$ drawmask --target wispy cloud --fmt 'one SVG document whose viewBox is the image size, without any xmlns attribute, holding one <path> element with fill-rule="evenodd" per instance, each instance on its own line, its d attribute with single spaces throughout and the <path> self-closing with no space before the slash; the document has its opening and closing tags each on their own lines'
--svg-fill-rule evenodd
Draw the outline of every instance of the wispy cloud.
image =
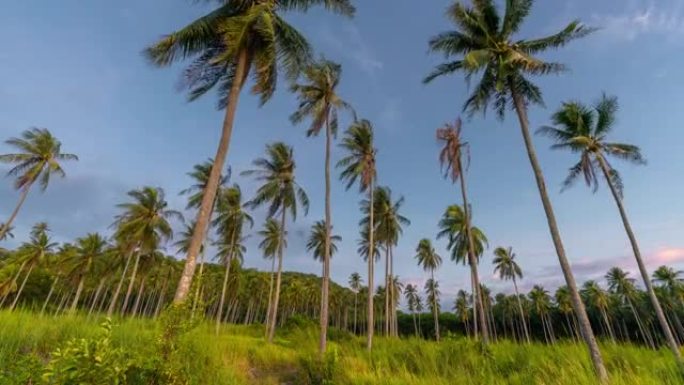
<svg viewBox="0 0 684 385">
<path fill-rule="evenodd" d="M 668 5 L 661 2 L 656 7 L 655 3 L 642 4 L 641 6 L 631 7 L 621 13 L 602 15 L 593 15 L 594 24 L 602 28 L 606 35 L 616 40 L 631 41 L 642 35 L 651 34 L 666 35 L 670 38 L 679 40 L 684 34 L 684 10 L 681 4 L 673 3 Z"/>
<path fill-rule="evenodd" d="M 375 77 L 379 71 L 383 69 L 384 65 L 364 38 L 357 26 L 350 24 L 342 26 L 342 31 L 334 31 L 328 27 L 321 30 L 321 39 L 338 53 L 345 56 L 350 59 L 364 72 L 371 77 Z"/>
</svg>

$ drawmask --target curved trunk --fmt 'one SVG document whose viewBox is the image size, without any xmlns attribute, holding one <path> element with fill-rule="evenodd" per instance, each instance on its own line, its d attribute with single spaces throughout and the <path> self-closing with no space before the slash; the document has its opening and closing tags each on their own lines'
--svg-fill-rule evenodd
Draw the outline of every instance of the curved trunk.
<svg viewBox="0 0 684 385">
<path fill-rule="evenodd" d="M 581 333 L 589 351 L 592 362 L 598 378 L 601 383 L 608 383 L 608 375 L 593 331 L 584 305 L 579 294 L 574 276 L 571 270 L 560 235 L 552 205 L 547 192 L 543 174 L 539 163 L 536 154 L 530 133 L 525 102 L 517 92 L 514 85 L 511 81 L 509 86 L 519 121 L 529 160 L 533 170 L 542 203 L 546 216 L 550 232 L 563 274 L 570 293 L 574 311 L 578 319 Z"/>
<path fill-rule="evenodd" d="M 131 296 L 138 270 L 141 252 L 137 252 L 133 268 L 130 279 L 125 297 L 122 306 L 121 310 L 121 314 L 124 315 L 128 307 L 128 304 Z"/>
<path fill-rule="evenodd" d="M 111 317 L 117 304 L 121 289 L 131 260 L 133 255 L 133 251 L 131 251 L 128 256 L 121 276 L 111 300 L 107 313 L 107 317 Z"/>
<path fill-rule="evenodd" d="M 11 225 L 16 218 L 20 209 L 28 196 L 29 190 L 33 182 L 32 182 L 23 188 L 21 193 L 20 198 L 14 210 L 8 219 L 0 229 L 0 240 L 4 240 L 11 227 Z"/>
<path fill-rule="evenodd" d="M 84 282 L 84 276 L 81 276 L 77 288 L 74 298 L 72 301 L 69 312 L 74 313 L 78 304 L 81 295 L 83 290 Z"/>
<path fill-rule="evenodd" d="M 249 63 L 248 52 L 244 49 L 238 52 L 234 79 L 229 92 L 222 131 L 217 152 L 214 158 L 214 166 L 211 171 L 197 216 L 196 225 L 193 231 L 193 235 L 189 246 L 185 264 L 174 298 L 174 303 L 179 304 L 185 301 L 189 293 L 196 266 L 196 259 L 206 236 L 210 218 L 217 192 L 223 166 L 225 164 L 229 149 L 237 106 L 240 93 L 249 69 Z"/>
<path fill-rule="evenodd" d="M 367 318 L 367 349 L 370 353 L 372 346 L 374 330 L 374 281 L 374 250 L 375 252 L 374 243 L 374 212 L 373 208 L 374 202 L 374 180 L 371 180 L 369 188 L 369 201 L 370 205 L 369 216 L 369 241 L 368 245 L 369 249 L 368 254 L 368 273 Z"/>
<path fill-rule="evenodd" d="M 31 264 L 23 280 L 22 284 L 17 293 L 11 305 L 9 310 L 12 311 L 16 306 L 25 286 L 28 279 L 35 265 Z"/>
<path fill-rule="evenodd" d="M 217 311 L 216 320 L 216 326 L 215 330 L 217 335 L 219 335 L 222 318 L 228 281 L 230 273 L 231 263 L 232 265 L 233 252 L 235 245 L 236 232 L 234 229 L 232 236 L 229 254 L 228 258 L 226 262 L 226 268 L 223 281 L 221 295 Z"/>
<path fill-rule="evenodd" d="M 486 315 L 484 309 L 477 266 L 477 258 L 475 252 L 471 226 L 470 210 L 467 195 L 466 183 L 460 156 L 457 160 L 457 165 L 460 176 L 461 193 L 463 202 L 463 207 L 465 219 L 465 224 L 468 242 L 468 262 L 470 266 L 472 279 L 475 302 L 475 306 L 477 309 L 476 322 L 478 322 L 482 337 L 483 343 L 487 345 L 489 338 L 489 334 L 487 326 Z"/>
<path fill-rule="evenodd" d="M 275 330 L 277 321 L 277 317 L 279 302 L 281 284 L 284 246 L 284 240 L 286 232 L 285 227 L 286 212 L 285 207 L 283 207 L 281 217 L 281 229 L 282 233 L 278 253 L 278 268 L 276 278 L 275 290 L 271 313 L 271 320 L 269 325 L 268 342 L 272 344 L 275 334 Z"/>
<path fill-rule="evenodd" d="M 45 301 L 42 307 L 41 312 L 40 314 L 43 315 L 49 302 L 51 298 L 59 278 L 57 277 L 52 283 L 49 291 Z"/>
<path fill-rule="evenodd" d="M 675 340 L 671 329 L 668 324 L 662 308 L 653 288 L 649 273 L 646 268 L 642 258 L 639 246 L 628 219 L 622 201 L 621 197 L 611 180 L 608 166 L 602 154 L 597 154 L 596 157 L 602 170 L 607 183 L 613 196 L 619 211 L 623 224 L 625 230 L 629 239 L 637 264 L 648 294 L 651 303 L 654 309 L 664 336 L 669 347 L 680 366 L 684 365 L 679 348 Z"/>
<path fill-rule="evenodd" d="M 330 169 L 331 148 L 332 134 L 328 116 L 326 116 L 325 129 L 326 127 L 325 170 L 325 222 L 326 230 L 325 245 L 323 265 L 323 272 L 321 294 L 320 332 L 319 347 L 319 352 L 321 356 L 325 353 L 327 345 L 328 313 L 329 309 L 329 290 L 330 268 L 331 246 L 331 192 Z"/>
<path fill-rule="evenodd" d="M 531 342 L 527 326 L 525 315 L 519 293 L 516 280 L 514 276 L 513 278 L 513 282 L 517 300 L 519 310 L 525 338 L 528 344 Z"/>
</svg>

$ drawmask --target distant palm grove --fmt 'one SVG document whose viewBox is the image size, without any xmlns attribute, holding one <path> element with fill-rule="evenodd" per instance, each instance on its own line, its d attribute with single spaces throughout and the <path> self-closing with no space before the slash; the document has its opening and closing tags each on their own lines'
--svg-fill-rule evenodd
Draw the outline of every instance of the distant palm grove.
<svg viewBox="0 0 684 385">
<path fill-rule="evenodd" d="M 50 223 L 35 223 L 26 239 L 14 239 L 15 223 L 26 224 L 21 211 L 28 195 L 48 194 L 52 183 L 68 183 L 69 164 L 80 160 L 46 128 L 30 128 L 8 139 L 0 157 L 18 197 L 0 227 L 0 274 L 0 307 L 6 312 L 28 311 L 46 316 L 67 315 L 158 318 L 169 309 L 184 308 L 188 317 L 207 320 L 217 336 L 231 324 L 262 325 L 263 339 L 272 343 L 285 324 L 315 320 L 319 355 L 326 355 L 331 328 L 356 334 L 371 353 L 376 336 L 436 340 L 464 337 L 485 346 L 511 340 L 519 345 L 571 343 L 584 347 L 598 381 L 607 382 L 611 375 L 599 343 L 631 343 L 650 349 L 669 349 L 672 361 L 682 365 L 680 349 L 684 341 L 684 272 L 665 265 L 648 272 L 627 212 L 623 181 L 617 168 L 621 161 L 642 165 L 646 161 L 638 146 L 611 141 L 620 134 L 618 99 L 597 89 L 596 100 L 585 103 L 570 101 L 555 107 L 546 122 L 529 122 L 528 110 L 543 105 L 542 90 L 532 81 L 537 77 L 565 72 L 564 64 L 546 60 L 557 50 L 596 31 L 576 20 L 555 34 L 521 41 L 517 34 L 533 7 L 533 0 L 506 0 L 503 9 L 492 0 L 455 1 L 446 11 L 452 29 L 436 33 L 428 42 L 429 52 L 445 59 L 433 69 L 424 69 L 426 85 L 459 73 L 470 83 L 470 95 L 463 104 L 464 117 L 444 116 L 445 125 L 425 134 L 435 137 L 434 161 L 445 177 L 433 183 L 451 183 L 454 199 L 434 221 L 440 232 L 426 235 L 414 247 L 415 270 L 425 275 L 424 287 L 403 280 L 394 273 L 397 246 L 405 232 L 414 230 L 401 210 L 406 198 L 382 183 L 384 170 L 376 162 L 391 146 L 374 141 L 374 124 L 360 115 L 353 102 L 337 92 L 345 78 L 340 65 L 323 57 L 319 59 L 306 39 L 283 16 L 318 6 L 347 18 L 356 15 L 352 0 L 218 1 L 214 10 L 144 48 L 145 59 L 159 68 L 183 62 L 181 83 L 191 102 L 214 90 L 225 115 L 217 148 L 204 161 L 183 170 L 191 181 L 183 191 L 168 191 L 159 187 L 139 186 L 122 196 L 108 234 L 90 233 L 68 242 L 56 242 Z M 489 245 L 484 225 L 472 214 L 488 203 L 468 192 L 469 172 L 469 153 L 485 150 L 468 145 L 468 122 L 488 109 L 518 123 L 546 219 L 565 284 L 558 288 L 545 288 L 525 279 L 525 268 L 517 260 L 515 239 L 504 245 Z M 547 181 L 566 190 L 580 180 L 595 191 L 603 184 L 615 204 L 638 268 L 637 275 L 616 266 L 605 272 L 604 279 L 576 282 L 533 143 L 533 134 L 546 138 L 553 149 L 576 155 L 565 181 Z M 257 95 L 264 105 L 280 86 L 298 102 L 289 122 L 323 147 L 324 196 L 311 196 L 302 188 L 295 160 L 296 148 L 277 141 L 255 149 L 251 167 L 239 170 L 229 166 L 232 129 L 240 130 L 240 97 L 245 91 Z M 320 276 L 284 270 L 288 257 L 289 225 L 307 215 L 318 219 L 307 235 L 306 249 L 322 270 Z M 359 238 L 343 240 L 335 231 L 335 205 L 330 196 L 333 177 L 345 184 L 349 194 L 335 198 L 358 201 Z M 344 282 L 332 282 L 331 259 L 355 257 L 359 269 Z M 436 280 L 435 272 L 450 262 L 469 270 L 469 283 Z M 480 277 L 494 276 L 510 285 L 508 293 L 493 293 Z M 255 194 L 247 197 L 231 175 L 238 173 L 257 185 Z M 264 257 L 272 267 L 265 272 L 243 267 L 244 260 Z M 439 287 L 464 284 L 454 300 L 446 304 Z M 337 254 L 341 242 L 355 242 L 357 256 Z M 187 207 L 169 207 L 168 194 L 179 194 L 187 199 Z M 308 212 L 311 200 L 324 201 L 324 212 Z M 267 212 L 267 220 L 257 224 L 253 211 Z M 258 239 L 258 249 L 246 249 L 247 238 Z M 337 146 L 344 155 L 335 160 L 331 147 Z M 432 245 L 437 239 L 446 241 L 447 250 Z"/>
</svg>

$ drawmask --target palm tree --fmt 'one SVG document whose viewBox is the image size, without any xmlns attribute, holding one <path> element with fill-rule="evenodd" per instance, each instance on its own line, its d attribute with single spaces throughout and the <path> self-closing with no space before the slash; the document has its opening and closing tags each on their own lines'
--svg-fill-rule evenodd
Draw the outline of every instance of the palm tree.
<svg viewBox="0 0 684 385">
<path fill-rule="evenodd" d="M 470 314 L 469 303 L 469 294 L 463 290 L 459 290 L 457 294 L 454 306 L 454 310 L 457 318 L 464 326 L 466 336 L 468 336 Z"/>
<path fill-rule="evenodd" d="M 115 218 L 116 231 L 113 237 L 120 242 L 122 250 L 126 255 L 126 265 L 111 301 L 108 316 L 112 314 L 116 305 L 123 281 L 129 264 L 135 253 L 135 259 L 121 312 L 125 312 L 128 305 L 137 274 L 140 260 L 142 254 L 149 254 L 156 250 L 164 242 L 173 238 L 173 231 L 169 221 L 172 217 L 182 221 L 182 215 L 177 211 L 169 209 L 163 189 L 146 186 L 140 189 L 130 191 L 126 194 L 133 200 L 116 206 L 124 211 Z"/>
<path fill-rule="evenodd" d="M 451 250 L 451 260 L 457 263 L 468 264 L 471 268 L 471 277 L 472 289 L 474 293 L 479 292 L 479 285 L 475 284 L 479 281 L 479 275 L 477 269 L 477 265 L 486 247 L 488 247 L 487 239 L 483 232 L 477 227 L 472 225 L 472 212 L 467 221 L 465 211 L 459 205 L 450 205 L 445 211 L 439 223 L 440 231 L 437 236 L 438 239 L 447 237 L 448 241 L 447 250 Z M 474 297 L 474 305 L 473 309 L 475 322 L 473 324 L 474 335 L 477 335 L 478 325 L 480 318 L 478 314 L 484 315 L 484 307 L 476 299 L 481 296 L 476 294 Z M 471 248 L 471 244 L 475 256 L 474 267 L 469 257 Z"/>
<path fill-rule="evenodd" d="M 311 123 L 307 131 L 307 136 L 318 136 L 322 129 L 325 129 L 325 160 L 324 166 L 325 178 L 325 209 L 324 236 L 323 272 L 321 294 L 320 333 L 319 350 L 321 354 L 325 352 L 327 342 L 329 282 L 330 276 L 331 241 L 330 236 L 332 226 L 331 209 L 331 191 L 330 172 L 331 142 L 337 134 L 338 122 L 338 112 L 340 108 L 351 109 L 350 105 L 337 95 L 337 89 L 341 76 L 341 65 L 323 59 L 306 67 L 302 73 L 304 84 L 293 84 L 291 91 L 297 95 L 299 106 L 290 118 L 293 124 L 298 124 L 307 118 L 311 119 Z"/>
<path fill-rule="evenodd" d="M 34 227 L 29 241 L 22 244 L 17 252 L 19 260 L 21 260 L 21 265 L 18 273 L 16 277 L 18 278 L 20 273 L 25 269 L 28 269 L 11 305 L 10 306 L 10 312 L 15 308 L 29 278 L 34 268 L 42 264 L 53 252 L 58 243 L 52 242 L 45 229 L 38 229 Z"/>
<path fill-rule="evenodd" d="M 440 338 L 439 333 L 439 323 L 438 319 L 440 312 L 440 306 L 439 299 L 441 293 L 439 289 L 439 283 L 433 278 L 429 278 L 426 282 L 424 287 L 426 292 L 428 305 L 433 314 L 433 317 L 435 321 L 435 336 L 438 343 Z"/>
<path fill-rule="evenodd" d="M 297 183 L 295 179 L 295 164 L 292 148 L 282 142 L 278 142 L 266 146 L 267 158 L 257 158 L 253 163 L 256 169 L 245 171 L 242 175 L 254 176 L 256 180 L 264 183 L 257 191 L 255 196 L 248 204 L 252 209 L 268 204 L 268 216 L 272 217 L 280 212 L 280 229 L 285 235 L 286 215 L 289 210 L 293 222 L 297 218 L 297 206 L 301 206 L 307 214 L 310 203 L 305 192 Z M 272 342 L 275 334 L 281 282 L 284 245 L 281 239 L 278 249 L 278 270 L 276 278 L 276 286 L 269 325 L 268 341 Z"/>
<path fill-rule="evenodd" d="M 549 315 L 551 308 L 551 302 L 549 294 L 544 288 L 538 285 L 535 285 L 528 295 L 535 311 L 540 318 L 546 342 L 549 343 L 554 343 L 555 339 L 553 331 L 553 327 Z"/>
<path fill-rule="evenodd" d="M 580 337 L 577 330 L 577 323 L 575 318 L 573 312 L 572 302 L 569 290 L 567 286 L 560 286 L 556 291 L 554 295 L 556 306 L 559 312 L 565 316 L 567 326 L 569 334 L 571 335 L 573 339 L 579 339 Z"/>
<path fill-rule="evenodd" d="M 430 273 L 430 280 L 427 282 L 431 282 L 434 287 L 430 290 L 437 288 L 437 283 L 434 278 L 434 271 L 442 264 L 442 258 L 438 255 L 429 239 L 421 239 L 417 247 L 415 259 L 418 261 L 418 265 L 422 267 L 426 271 Z M 440 341 L 439 324 L 439 314 L 438 305 L 434 303 L 431 303 L 431 307 L 433 312 L 435 327 L 435 336 L 437 341 Z M 426 290 L 428 290 L 428 285 L 426 282 Z"/>
<path fill-rule="evenodd" d="M 194 182 L 190 187 L 181 191 L 179 195 L 188 195 L 188 202 L 185 209 L 199 209 L 210 179 L 212 170 L 214 163 L 213 159 L 209 159 L 204 162 L 193 166 L 193 170 L 187 174 Z M 228 169 L 226 175 L 220 174 L 217 189 L 221 189 L 229 182 L 232 170 Z M 218 193 L 217 196 L 214 200 L 214 207 L 218 197 Z"/>
<path fill-rule="evenodd" d="M 328 240 L 325 221 L 317 221 L 312 226 L 310 234 L 306 245 L 307 251 L 312 252 L 313 260 L 324 262 L 326 250 L 326 244 L 329 245 L 329 257 L 332 257 L 337 251 L 337 247 L 336 242 L 341 242 L 342 238 L 338 235 L 330 235 L 330 243 L 328 244 Z"/>
<path fill-rule="evenodd" d="M 585 301 L 590 305 L 597 309 L 601 315 L 603 321 L 607 331 L 612 341 L 615 342 L 615 337 L 609 316 L 607 311 L 610 305 L 610 298 L 607 292 L 602 288 L 601 288 L 597 282 L 593 280 L 589 280 L 584 283 L 581 293 L 585 297 Z"/>
<path fill-rule="evenodd" d="M 524 332 L 527 342 L 530 343 L 530 338 L 526 320 L 516 280 L 518 278 L 522 279 L 523 275 L 522 271 L 515 258 L 516 256 L 511 247 L 507 248 L 497 247 L 494 251 L 495 258 L 493 260 L 493 264 L 495 265 L 494 272 L 499 274 L 500 279 L 505 280 L 512 280 L 517 300 Z"/>
<path fill-rule="evenodd" d="M 439 77 L 463 71 L 467 81 L 472 81 L 474 76 L 481 75 L 464 107 L 471 115 L 478 111 L 485 111 L 490 104 L 502 120 L 508 105 L 513 106 L 518 116 L 522 135 L 540 194 L 551 235 L 563 273 L 571 294 L 574 309 L 579 321 L 582 334 L 588 347 L 595 370 L 601 382 L 607 382 L 608 376 L 590 322 L 583 304 L 563 246 L 552 205 L 547 192 L 543 175 L 530 135 L 527 111 L 529 104 L 543 104 L 541 89 L 529 80 L 529 76 L 543 75 L 561 72 L 566 67 L 560 63 L 548 62 L 533 56 L 553 48 L 559 48 L 574 40 L 590 34 L 593 30 L 576 21 L 572 22 L 560 32 L 547 37 L 529 40 L 521 40 L 514 37 L 531 11 L 533 0 L 517 0 L 507 1 L 504 16 L 500 15 L 493 0 L 474 1 L 472 8 L 457 1 L 448 8 L 447 15 L 454 24 L 455 29 L 434 36 L 429 43 L 430 50 L 443 55 L 451 61 L 438 65 L 423 81 L 428 83 Z"/>
<path fill-rule="evenodd" d="M 360 120 L 352 124 L 345 133 L 340 147 L 348 154 L 338 162 L 337 167 L 342 169 L 340 179 L 347 182 L 346 189 L 350 188 L 358 181 L 359 193 L 368 192 L 369 207 L 374 206 L 375 181 L 377 177 L 375 161 L 376 148 L 374 148 L 373 131 L 371 123 L 367 120 Z M 374 210 L 368 210 L 368 225 L 363 225 L 361 249 L 365 243 L 366 256 L 368 268 L 367 324 L 367 349 L 371 352 L 374 330 L 374 295 L 374 263 L 377 255 L 376 250 L 376 243 L 374 237 L 375 229 Z M 363 236 L 365 231 L 368 236 Z"/>
<path fill-rule="evenodd" d="M 549 126 L 542 127 L 537 131 L 552 138 L 556 142 L 551 148 L 567 150 L 579 154 L 580 159 L 570 170 L 569 175 L 563 184 L 564 188 L 569 187 L 582 175 L 586 183 L 596 191 L 599 183 L 597 168 L 601 171 L 616 203 L 636 261 L 650 300 L 654 308 L 662 330 L 668 344 L 679 364 L 683 364 L 680 351 L 652 285 L 649 273 L 644 263 L 639 246 L 623 205 L 623 183 L 620 175 L 607 160 L 607 155 L 636 164 L 646 164 L 639 147 L 630 144 L 610 142 L 606 139 L 614 127 L 619 105 L 616 97 L 609 97 L 604 94 L 592 107 L 576 102 L 567 102 L 551 117 L 555 127 Z"/>
<path fill-rule="evenodd" d="M 272 218 L 268 218 L 265 223 L 263 230 L 259 230 L 258 234 L 262 239 L 259 246 L 263 253 L 264 258 L 272 260 L 272 265 L 269 286 L 269 295 L 266 320 L 267 324 L 266 331 L 267 338 L 270 332 L 269 324 L 271 316 L 273 297 L 273 289 L 275 270 L 275 264 L 276 258 L 281 247 L 286 248 L 287 246 L 287 239 L 286 234 L 278 221 Z"/>
<path fill-rule="evenodd" d="M 226 109 L 215 162 L 219 167 L 213 168 L 197 218 L 197 226 L 174 301 L 180 304 L 187 297 L 195 269 L 196 259 L 210 220 L 210 214 L 217 191 L 221 168 L 226 161 L 239 97 L 248 75 L 252 74 L 254 82 L 251 92 L 260 96 L 260 104 L 265 104 L 274 93 L 279 72 L 284 73 L 288 79 L 295 79 L 306 64 L 310 61 L 311 49 L 306 39 L 280 15 L 289 11 L 306 11 L 310 6 L 321 5 L 336 13 L 352 16 L 355 10 L 349 0 L 310 0 L 276 1 L 248 0 L 223 2 L 215 9 L 179 30 L 167 35 L 144 51 L 152 63 L 160 67 L 169 65 L 177 60 L 194 59 L 184 72 L 183 84 L 189 91 L 189 101 L 195 100 L 216 86 L 219 92 L 219 106 Z"/>
<path fill-rule="evenodd" d="M 357 326 L 357 315 L 358 307 L 357 303 L 358 295 L 362 288 L 363 281 L 360 274 L 355 272 L 350 275 L 349 282 L 350 287 L 354 294 L 354 334 L 358 333 Z"/>
<path fill-rule="evenodd" d="M 418 326 L 416 320 L 416 314 L 418 298 L 418 289 L 415 285 L 411 284 L 407 284 L 404 290 L 404 294 L 407 301 L 407 308 L 411 314 L 413 321 L 414 326 L 415 336 L 418 337 Z"/>
<path fill-rule="evenodd" d="M 70 312 L 74 312 L 79 301 L 84 285 L 86 277 L 93 271 L 97 262 L 103 257 L 108 246 L 107 240 L 98 233 L 91 233 L 83 238 L 79 238 L 76 242 L 76 251 L 71 259 L 65 261 L 69 266 L 67 276 L 78 281 L 76 292 L 70 308 Z"/>
<path fill-rule="evenodd" d="M 62 161 L 79 160 L 76 155 L 61 152 L 61 142 L 56 138 L 45 128 L 32 128 L 23 132 L 20 138 L 12 138 L 4 142 L 20 152 L 0 155 L 0 162 L 15 165 L 8 171 L 8 176 L 16 177 L 14 184 L 15 189 L 21 191 L 19 200 L 15 208 L 6 222 L 0 226 L 0 240 L 4 240 L 25 200 L 33 184 L 38 181 L 42 191 L 46 190 L 52 175 L 63 177 L 67 176 L 61 166 Z"/>
<path fill-rule="evenodd" d="M 653 281 L 666 289 L 672 297 L 677 299 L 680 304 L 684 306 L 684 277 L 684 271 L 680 270 L 674 270 L 673 268 L 666 266 L 661 266 L 653 272 Z"/>
<path fill-rule="evenodd" d="M 477 266 L 474 246 L 470 227 L 471 217 L 469 212 L 470 208 L 467 197 L 467 193 L 464 168 L 462 156 L 470 157 L 468 153 L 469 149 L 468 143 L 463 141 L 461 136 L 462 122 L 460 118 L 453 124 L 447 123 L 443 127 L 436 130 L 436 139 L 443 144 L 439 155 L 439 159 L 445 178 L 450 178 L 453 184 L 460 180 L 460 187 L 465 219 L 465 233 L 468 240 L 468 262 L 471 268 L 471 274 L 474 286 L 475 302 L 479 315 L 478 320 L 482 333 L 483 343 L 487 344 L 489 336 L 482 303 L 483 299 L 479 289 L 479 276 L 477 272 Z"/>
<path fill-rule="evenodd" d="M 241 259 L 246 250 L 242 242 L 244 238 L 242 235 L 245 223 L 252 229 L 254 223 L 252 218 L 244 209 L 245 204 L 242 201 L 242 193 L 239 185 L 236 184 L 229 188 L 223 188 L 219 193 L 216 208 L 217 217 L 215 219 L 213 224 L 216 229 L 218 240 L 217 245 L 219 248 L 219 257 L 222 263 L 225 264 L 225 271 L 222 288 L 216 320 L 216 333 L 220 332 L 220 327 L 222 318 L 229 275 L 233 259 Z"/>
<path fill-rule="evenodd" d="M 192 241 L 192 237 L 194 233 L 194 229 L 197 223 L 193 221 L 192 222 L 183 224 L 183 228 L 177 235 L 178 240 L 172 245 L 177 248 L 179 253 L 187 253 L 188 250 Z M 205 245 L 203 244 L 200 248 L 199 255 L 200 253 L 200 267 L 197 281 L 195 281 L 195 290 L 192 308 L 192 313 L 193 315 L 199 300 L 199 294 L 201 290 L 204 266 Z"/>
<path fill-rule="evenodd" d="M 13 226 L 8 226 L 4 223 L 0 223 L 0 229 L 5 229 L 4 233 L 0 236 L 0 241 L 3 241 L 8 239 L 9 238 L 14 238 L 13 230 Z"/>
<path fill-rule="evenodd" d="M 622 302 L 627 304 L 634 317 L 640 332 L 645 343 L 649 343 L 645 332 L 642 321 L 634 305 L 636 301 L 638 301 L 639 294 L 635 284 L 635 280 L 629 277 L 630 274 L 618 267 L 614 267 L 609 270 L 605 276 L 608 283 L 609 290 L 618 296 Z"/>
</svg>

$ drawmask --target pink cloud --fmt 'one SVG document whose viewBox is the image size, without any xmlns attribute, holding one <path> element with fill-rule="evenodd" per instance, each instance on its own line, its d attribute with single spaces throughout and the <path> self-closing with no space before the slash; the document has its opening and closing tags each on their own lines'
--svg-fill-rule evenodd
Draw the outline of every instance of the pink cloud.
<svg viewBox="0 0 684 385">
<path fill-rule="evenodd" d="M 673 263 L 684 262 L 684 248 L 662 248 L 654 253 L 649 262 L 653 263 L 662 264 L 669 264 Z"/>
</svg>

